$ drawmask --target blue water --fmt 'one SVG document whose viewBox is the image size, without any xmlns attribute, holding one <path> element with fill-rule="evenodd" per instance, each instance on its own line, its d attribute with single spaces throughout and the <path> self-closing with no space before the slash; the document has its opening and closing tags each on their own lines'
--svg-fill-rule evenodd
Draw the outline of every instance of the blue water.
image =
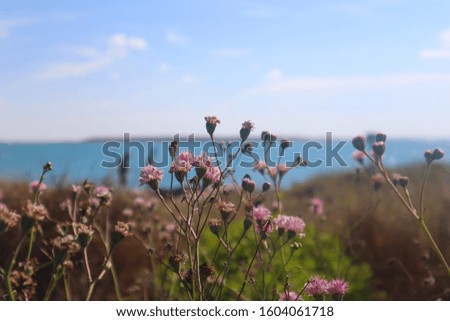
<svg viewBox="0 0 450 321">
<path fill-rule="evenodd" d="M 44 144 L 30 143 L 18 143 L 10 144 L 0 143 L 0 180 L 20 180 L 31 181 L 39 178 L 43 164 L 50 160 L 53 164 L 54 170 L 49 173 L 46 183 L 50 186 L 59 184 L 80 183 L 86 179 L 99 183 L 107 181 L 117 184 L 119 170 L 115 168 L 106 168 L 101 166 L 102 161 L 112 161 L 102 153 L 103 142 L 81 142 L 79 143 L 48 143 Z M 388 140 L 385 164 L 391 167 L 420 163 L 424 163 L 423 153 L 427 149 L 433 149 L 439 147 L 450 153 L 450 140 Z M 353 148 L 351 142 L 347 142 L 339 153 L 345 162 L 347 166 L 343 166 L 334 160 L 330 167 L 325 164 L 314 168 L 308 167 L 297 168 L 287 174 L 284 179 L 283 186 L 288 187 L 296 182 L 301 182 L 312 178 L 316 176 L 345 171 L 352 171 L 357 167 L 357 163 L 352 159 Z M 137 148 L 131 148 L 130 153 L 130 168 L 128 172 L 128 187 L 139 187 L 139 160 Z M 248 172 L 259 184 L 264 181 L 260 175 L 251 168 L 242 168 L 236 165 L 236 178 L 240 179 Z M 286 159 L 293 159 L 294 152 L 301 152 L 306 141 L 296 140 L 286 153 Z M 308 156 L 309 161 L 320 159 L 325 160 L 326 149 L 319 150 L 312 148 Z M 154 145 L 154 159 L 160 161 L 163 157 L 160 141 Z M 167 173 L 163 178 L 162 187 L 168 187 L 170 179 Z M 262 156 L 262 148 L 256 148 L 255 152 Z M 148 148 L 146 147 L 143 159 L 147 160 Z M 449 163 L 450 157 L 445 157 L 443 161 Z M 277 154 L 279 148 L 275 148 L 272 153 Z M 241 156 L 240 160 L 250 160 Z M 323 140 L 318 143 L 325 144 Z M 162 169 L 168 170 L 168 166 Z"/>
</svg>

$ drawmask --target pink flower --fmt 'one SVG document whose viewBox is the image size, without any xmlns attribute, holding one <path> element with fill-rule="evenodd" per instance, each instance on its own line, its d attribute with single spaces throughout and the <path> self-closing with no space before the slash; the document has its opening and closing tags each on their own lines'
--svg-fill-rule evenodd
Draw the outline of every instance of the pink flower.
<svg viewBox="0 0 450 321">
<path fill-rule="evenodd" d="M 260 233 L 269 234 L 273 232 L 274 226 L 270 219 L 271 219 L 271 214 L 270 210 L 263 206 L 257 206 L 259 207 L 254 207 L 251 212 L 252 215 L 257 224 L 256 225 L 256 231 Z"/>
<path fill-rule="evenodd" d="M 327 291 L 330 295 L 334 295 L 341 296 L 347 293 L 349 288 L 348 284 L 349 283 L 344 280 L 340 279 L 334 279 L 330 281 L 327 286 Z"/>
<path fill-rule="evenodd" d="M 141 171 L 139 181 L 141 186 L 145 184 L 158 184 L 162 179 L 163 175 L 162 171 L 151 165 L 148 165 L 141 169 Z"/>
<path fill-rule="evenodd" d="M 213 183 L 215 184 L 219 182 L 221 177 L 221 173 L 219 168 L 218 167 L 210 166 L 212 167 L 208 167 L 204 176 L 204 179 L 208 181 L 209 183 Z"/>
<path fill-rule="evenodd" d="M 123 216 L 128 217 L 128 218 L 133 216 L 133 212 L 132 209 L 128 208 L 124 208 L 126 209 L 123 209 L 122 214 Z"/>
<path fill-rule="evenodd" d="M 313 198 L 310 203 L 311 204 L 310 211 L 313 214 L 317 216 L 319 216 L 323 214 L 324 208 L 324 204 L 321 198 Z"/>
<path fill-rule="evenodd" d="M 100 201 L 100 205 L 109 205 L 110 201 L 112 200 L 112 196 L 111 192 L 109 188 L 105 186 L 96 186 L 93 192 L 93 196 Z"/>
<path fill-rule="evenodd" d="M 256 222 L 257 221 L 263 221 L 269 219 L 271 216 L 271 211 L 265 207 L 263 206 L 257 206 L 259 207 L 254 207 L 251 212 Z"/>
<path fill-rule="evenodd" d="M 316 297 L 321 296 L 327 293 L 328 283 L 326 280 L 316 276 L 316 277 L 311 278 L 305 288 L 305 291 L 308 295 Z"/>
<path fill-rule="evenodd" d="M 294 237 L 297 233 L 302 237 L 305 235 L 302 233 L 305 227 L 305 223 L 304 222 L 300 217 L 281 215 L 278 216 L 278 217 L 273 220 L 275 224 L 278 228 L 280 234 L 283 234 L 286 230 L 290 234 L 292 234 L 288 236 Z"/>
<path fill-rule="evenodd" d="M 198 156 L 195 157 L 192 163 L 193 166 L 197 168 L 205 168 L 205 169 L 212 166 L 211 160 L 209 156 L 208 156 L 204 153 L 203 153 Z"/>
<path fill-rule="evenodd" d="M 354 160 L 360 162 L 358 163 L 363 163 L 364 160 L 366 156 L 363 152 L 359 151 L 355 151 L 352 155 L 352 156 Z"/>
<path fill-rule="evenodd" d="M 48 188 L 47 187 L 46 184 L 42 182 L 40 185 L 40 187 L 38 181 L 32 181 L 29 185 L 29 192 L 32 193 L 36 193 L 38 187 L 39 186 L 39 192 L 40 193 L 41 193 Z"/>
<path fill-rule="evenodd" d="M 300 295 L 297 292 L 293 291 L 288 291 L 290 292 L 285 292 L 280 295 L 279 301 L 302 301 L 302 299 Z"/>
</svg>

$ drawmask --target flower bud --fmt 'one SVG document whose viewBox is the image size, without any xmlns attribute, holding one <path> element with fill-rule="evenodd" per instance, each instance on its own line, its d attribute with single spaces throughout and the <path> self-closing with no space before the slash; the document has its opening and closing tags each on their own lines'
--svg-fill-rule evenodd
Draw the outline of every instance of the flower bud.
<svg viewBox="0 0 450 321">
<path fill-rule="evenodd" d="M 43 171 L 46 172 L 51 171 L 53 168 L 53 166 L 51 162 L 48 162 L 44 164 L 43 167 Z"/>
<path fill-rule="evenodd" d="M 385 152 L 386 148 L 385 143 L 381 141 L 377 142 L 373 145 L 373 150 L 375 154 L 379 157 L 382 157 Z"/>
<path fill-rule="evenodd" d="M 405 176 L 401 176 L 403 177 L 400 177 L 398 181 L 399 185 L 403 187 L 404 188 L 406 188 L 409 182 L 409 178 Z"/>
<path fill-rule="evenodd" d="M 247 217 L 246 217 L 243 222 L 244 230 L 247 231 L 253 224 L 253 222 L 251 218 Z"/>
<path fill-rule="evenodd" d="M 208 223 L 210 230 L 214 235 L 219 236 L 219 230 L 221 226 L 222 225 L 220 220 L 215 219 L 211 219 Z"/>
<path fill-rule="evenodd" d="M 220 120 L 215 116 L 207 116 L 205 117 L 206 125 L 206 129 L 209 135 L 212 137 L 216 128 L 217 124 L 220 124 Z"/>
<path fill-rule="evenodd" d="M 425 150 L 424 156 L 426 160 L 427 164 L 431 164 L 433 161 L 434 160 L 433 155 L 433 151 L 431 150 L 427 150 L 426 152 Z"/>
<path fill-rule="evenodd" d="M 444 157 L 444 153 L 441 148 L 436 148 L 433 153 L 432 156 L 434 161 L 435 160 L 439 160 L 443 158 Z"/>
<path fill-rule="evenodd" d="M 244 191 L 251 193 L 253 193 L 256 187 L 256 183 L 252 180 L 251 179 L 249 175 L 246 175 L 242 181 L 242 187 Z"/>
<path fill-rule="evenodd" d="M 262 191 L 264 192 L 268 192 L 266 191 L 270 190 L 271 186 L 271 183 L 269 182 L 264 182 L 262 187 Z"/>
<path fill-rule="evenodd" d="M 360 135 L 358 136 L 356 136 L 352 141 L 352 145 L 353 143 L 354 148 L 360 151 L 364 151 L 366 146 L 366 141 L 364 136 Z"/>
<path fill-rule="evenodd" d="M 242 127 L 240 131 L 240 137 L 242 141 L 242 142 L 246 140 L 249 136 L 254 127 L 254 125 L 249 121 L 245 121 L 242 125 Z"/>
<path fill-rule="evenodd" d="M 289 141 L 285 139 L 282 139 L 280 143 L 280 149 L 279 151 L 280 155 L 283 155 L 286 148 L 290 147 L 292 146 L 292 142 Z"/>
<path fill-rule="evenodd" d="M 387 135 L 383 133 L 378 133 L 376 136 L 376 142 L 381 142 L 385 143 L 387 138 Z"/>
</svg>

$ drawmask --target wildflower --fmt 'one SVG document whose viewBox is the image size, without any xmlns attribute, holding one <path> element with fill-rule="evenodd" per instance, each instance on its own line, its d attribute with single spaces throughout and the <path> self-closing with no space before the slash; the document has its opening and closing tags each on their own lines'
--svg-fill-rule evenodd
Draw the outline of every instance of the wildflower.
<svg viewBox="0 0 450 321">
<path fill-rule="evenodd" d="M 363 151 L 365 150 L 366 142 L 366 140 L 364 136 L 360 135 L 358 136 L 356 136 L 352 141 L 352 145 L 353 143 L 354 148 L 362 152 Z"/>
<path fill-rule="evenodd" d="M 252 215 L 257 224 L 256 225 L 256 231 L 262 234 L 263 238 L 264 238 L 269 234 L 273 232 L 274 226 L 272 221 L 271 220 L 271 211 L 263 206 L 258 206 L 260 207 L 254 207 L 251 212 Z"/>
<path fill-rule="evenodd" d="M 277 167 L 277 172 L 279 173 L 280 177 L 283 177 L 289 170 L 289 168 L 284 164 L 278 164 Z"/>
<path fill-rule="evenodd" d="M 302 301 L 302 299 L 300 295 L 296 292 L 294 291 L 287 291 L 289 292 L 284 292 L 280 295 L 279 300 L 280 301 Z"/>
<path fill-rule="evenodd" d="M 48 217 L 48 212 L 46 208 L 42 205 L 35 204 L 28 200 L 26 205 L 25 208 L 25 215 L 29 218 L 35 221 L 41 221 Z"/>
<path fill-rule="evenodd" d="M 42 182 L 40 184 L 39 181 L 32 181 L 29 185 L 29 192 L 31 193 L 35 193 L 37 192 L 42 193 L 45 189 L 46 191 L 47 187 L 46 184 Z M 39 191 L 38 189 L 39 187 Z"/>
<path fill-rule="evenodd" d="M 245 121 L 242 125 L 242 127 L 240 131 L 240 137 L 243 143 L 247 138 L 248 138 L 250 134 L 254 127 L 254 124 L 249 121 Z"/>
<path fill-rule="evenodd" d="M 151 165 L 148 165 L 141 169 L 139 180 L 141 186 L 145 184 L 149 185 L 149 186 L 155 190 L 157 190 L 160 182 L 161 182 L 163 175 L 162 171 Z"/>
<path fill-rule="evenodd" d="M 212 137 L 216 128 L 217 124 L 220 124 L 220 120 L 215 116 L 205 116 L 206 126 L 207 131 L 210 136 Z"/>
<path fill-rule="evenodd" d="M 256 187 L 256 183 L 252 180 L 251 179 L 249 175 L 245 175 L 242 181 L 241 186 L 242 184 L 242 189 L 247 192 L 252 193 L 253 193 Z"/>
<path fill-rule="evenodd" d="M 203 182 L 205 186 L 207 186 L 211 184 L 211 183 L 216 184 L 220 181 L 221 177 L 221 173 L 219 168 L 218 167 L 210 166 L 212 167 L 208 167 L 205 174 L 203 178 Z"/>
<path fill-rule="evenodd" d="M 219 230 L 222 225 L 222 222 L 219 220 L 215 219 L 211 219 L 208 223 L 208 225 L 210 229 L 211 232 L 217 236 L 219 236 Z"/>
<path fill-rule="evenodd" d="M 407 186 L 409 182 L 409 178 L 401 175 L 397 173 L 394 173 L 392 176 L 392 181 L 394 185 L 401 185 L 399 186 L 405 187 Z"/>
<path fill-rule="evenodd" d="M 386 150 L 386 147 L 384 142 L 380 141 L 378 142 L 376 142 L 373 146 L 373 151 L 377 157 L 382 157 Z"/>
<path fill-rule="evenodd" d="M 305 223 L 304 222 L 300 217 L 281 215 L 278 216 L 278 217 L 274 219 L 274 223 L 278 228 L 278 232 L 280 236 L 284 234 L 287 230 L 288 236 L 289 240 L 290 239 L 294 237 L 298 234 L 301 237 L 305 236 L 302 233 L 305 227 Z"/>
<path fill-rule="evenodd" d="M 126 237 L 131 236 L 130 228 L 129 224 L 120 221 L 115 225 L 114 230 L 111 234 L 111 250 L 121 241 Z"/>
<path fill-rule="evenodd" d="M 363 152 L 359 151 L 355 151 L 352 155 L 353 159 L 361 164 L 363 164 L 364 160 L 366 156 Z"/>
<path fill-rule="evenodd" d="M 334 300 L 342 300 L 343 296 L 347 293 L 349 288 L 348 284 L 349 283 L 344 280 L 340 279 L 334 279 L 329 282 L 328 281 L 327 289 L 327 293 L 331 295 Z"/>
<path fill-rule="evenodd" d="M 93 191 L 93 196 L 98 199 L 100 203 L 99 205 L 102 206 L 109 206 L 112 199 L 112 195 L 110 190 L 108 187 L 102 186 L 97 186 Z"/>
<path fill-rule="evenodd" d="M 313 198 L 310 202 L 310 211 L 313 215 L 318 216 L 322 215 L 324 210 L 324 203 L 322 199 L 318 198 Z"/>
<path fill-rule="evenodd" d="M 305 288 L 305 293 L 318 299 L 320 298 L 327 293 L 328 283 L 326 280 L 316 276 L 311 278 Z"/>
<path fill-rule="evenodd" d="M 211 160 L 209 156 L 208 156 L 204 153 L 203 153 L 193 159 L 192 165 L 195 167 L 197 177 L 200 179 L 201 178 L 205 175 L 208 168 L 212 166 Z"/>
<path fill-rule="evenodd" d="M 19 215 L 11 211 L 7 208 L 7 206 L 2 203 L 0 203 L 0 233 L 9 229 L 16 227 L 20 219 Z"/>
<path fill-rule="evenodd" d="M 54 255 L 55 265 L 59 265 L 63 264 L 66 259 L 70 256 L 79 251 L 80 247 L 80 243 L 76 242 L 74 236 L 70 234 L 63 236 L 59 236 L 53 239 L 52 243 L 54 250 Z"/>
<path fill-rule="evenodd" d="M 32 275 L 22 271 L 17 270 L 13 270 L 10 274 L 10 280 L 18 299 L 23 300 L 30 300 L 36 293 L 37 282 L 33 279 Z"/>
<path fill-rule="evenodd" d="M 83 248 L 87 247 L 91 240 L 94 233 L 92 226 L 88 226 L 84 224 L 78 224 L 76 229 L 78 234 L 77 241 L 80 245 Z"/>
<path fill-rule="evenodd" d="M 225 223 L 228 222 L 228 219 L 230 215 L 234 212 L 235 212 L 235 205 L 233 204 L 235 203 L 222 201 L 222 202 L 219 203 L 218 207 L 222 218 Z"/>
<path fill-rule="evenodd" d="M 172 223 L 169 224 L 165 227 L 166 231 L 170 233 L 170 234 L 174 234 L 177 230 L 177 228 L 176 224 Z"/>
</svg>

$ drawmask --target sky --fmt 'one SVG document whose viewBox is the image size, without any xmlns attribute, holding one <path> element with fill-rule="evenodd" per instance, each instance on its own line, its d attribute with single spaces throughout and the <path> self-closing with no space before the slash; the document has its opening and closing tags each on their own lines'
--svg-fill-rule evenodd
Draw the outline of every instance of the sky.
<svg viewBox="0 0 450 321">
<path fill-rule="evenodd" d="M 282 136 L 324 137 L 327 131 L 338 137 L 351 137 L 357 134 L 378 130 L 399 138 L 450 138 L 450 0 L 440 0 L 244 1 L 183 1 L 26 1 L 0 0 L 0 141 L 58 141 L 110 136 L 119 137 L 126 133 L 136 136 L 172 135 L 176 133 L 206 135 L 204 116 L 216 115 L 221 121 L 216 133 L 223 135 L 237 135 L 242 123 L 248 119 L 255 124 L 255 136 L 265 129 Z"/>
</svg>

